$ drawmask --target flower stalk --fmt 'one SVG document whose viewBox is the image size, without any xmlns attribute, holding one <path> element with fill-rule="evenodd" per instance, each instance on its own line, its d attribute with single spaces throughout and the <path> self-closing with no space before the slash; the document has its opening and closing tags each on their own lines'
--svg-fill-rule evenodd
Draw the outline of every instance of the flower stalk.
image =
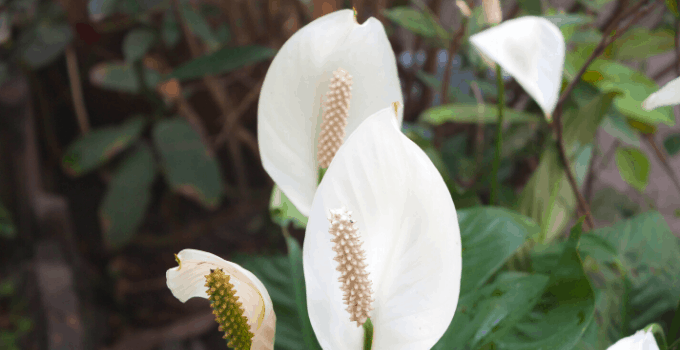
<svg viewBox="0 0 680 350">
<path fill-rule="evenodd" d="M 504 115 L 503 111 L 504 107 L 504 88 L 501 69 L 500 65 L 496 64 L 496 73 L 498 93 L 498 121 L 496 141 L 496 151 L 492 169 L 492 187 L 490 205 L 499 204 L 499 198 L 500 186 L 498 178 L 502 149 L 502 135 L 503 119 Z"/>
<path fill-rule="evenodd" d="M 371 321 L 370 316 L 363 325 L 364 331 L 364 343 L 363 350 L 370 350 L 372 349 L 373 339 L 373 325 Z"/>
</svg>

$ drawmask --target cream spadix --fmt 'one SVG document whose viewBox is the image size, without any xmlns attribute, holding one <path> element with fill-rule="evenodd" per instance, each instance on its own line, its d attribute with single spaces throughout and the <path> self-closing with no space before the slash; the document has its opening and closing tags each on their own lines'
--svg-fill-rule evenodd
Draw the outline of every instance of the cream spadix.
<svg viewBox="0 0 680 350">
<path fill-rule="evenodd" d="M 310 321 L 323 349 L 362 349 L 364 328 L 356 326 L 369 316 L 373 325 L 373 350 L 393 349 L 430 349 L 444 333 L 453 318 L 459 296 L 461 273 L 461 251 L 460 234 L 455 207 L 442 178 L 426 154 L 400 131 L 393 104 L 367 118 L 348 138 L 336 154 L 320 184 L 313 201 L 303 247 L 303 261 Z M 355 299 L 345 297 L 355 289 Z M 350 269 L 354 274 L 355 288 L 352 284 Z M 338 249 L 344 254 L 339 259 Z"/>
<path fill-rule="evenodd" d="M 653 93 L 647 98 L 642 102 L 642 108 L 648 111 L 652 110 L 659 107 L 680 104 L 680 76 L 670 81 L 657 91 Z"/>
<path fill-rule="evenodd" d="M 471 36 L 470 41 L 481 53 L 498 64 L 514 78 L 537 103 L 543 111 L 547 119 L 551 119 L 559 97 L 565 54 L 565 44 L 563 35 L 553 23 L 543 18 L 532 16 L 526 16 L 507 21 Z"/>
<path fill-rule="evenodd" d="M 210 300 L 220 331 L 225 333 L 224 338 L 229 340 L 229 346 L 239 350 L 271 350 L 274 346 L 276 319 L 271 299 L 266 289 L 259 279 L 249 271 L 234 263 L 224 260 L 213 254 L 198 250 L 190 249 L 184 249 L 175 256 L 179 266 L 169 269 L 166 273 L 167 285 L 174 296 L 182 302 L 194 297 L 206 298 Z"/>
<path fill-rule="evenodd" d="M 340 10 L 315 20 L 298 31 L 283 45 L 273 60 L 265 77 L 258 105 L 258 140 L 263 166 L 277 185 L 303 215 L 308 216 L 312 200 L 317 187 L 319 162 L 318 155 L 318 145 L 321 129 L 323 99 L 330 86 L 333 73 L 340 68 L 352 77 L 351 101 L 347 113 L 344 141 L 366 117 L 395 101 L 403 103 L 395 56 L 383 27 L 377 19 L 370 18 L 362 24 L 357 24 L 352 10 Z M 401 124 L 402 116 L 401 110 L 398 119 Z"/>
<path fill-rule="evenodd" d="M 607 348 L 607 350 L 659 350 L 659 347 L 657 343 L 651 330 L 638 330 L 635 334 L 625 338 L 621 339 L 614 344 Z"/>
</svg>

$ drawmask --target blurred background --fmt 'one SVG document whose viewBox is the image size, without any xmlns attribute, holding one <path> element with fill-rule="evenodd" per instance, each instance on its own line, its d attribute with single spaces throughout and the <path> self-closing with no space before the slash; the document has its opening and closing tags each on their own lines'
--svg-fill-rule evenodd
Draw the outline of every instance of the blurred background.
<svg viewBox="0 0 680 350">
<path fill-rule="evenodd" d="M 284 203 L 271 201 L 273 183 L 261 166 L 257 141 L 257 100 L 270 60 L 292 34 L 315 18 L 338 9 L 355 7 L 359 24 L 372 16 L 383 22 L 397 59 L 405 101 L 404 132 L 428 153 L 446 180 L 458 209 L 489 203 L 489 168 L 494 155 L 495 115 L 477 116 L 476 104 L 496 104 L 495 74 L 476 54 L 466 38 L 487 26 L 480 1 L 466 1 L 472 12 L 468 20 L 454 0 L 0 0 L 0 349 L 226 349 L 208 306 L 202 299 L 181 304 L 166 287 L 165 270 L 176 265 L 174 254 L 185 248 L 204 249 L 229 260 L 248 255 L 285 255 L 287 247 L 279 226 L 286 226 L 301 244 L 305 219 Z M 680 128 L 635 123 L 612 108 L 598 118 L 595 135 L 576 156 L 575 172 L 598 228 L 654 207 L 662 214 L 675 234 L 680 236 Z M 513 111 L 506 124 L 501 176 L 501 205 L 531 216 L 544 195 L 537 184 L 527 190 L 528 183 L 541 181 L 541 155 L 553 133 L 534 102 L 513 79 L 504 76 L 507 106 Z M 605 50 L 604 57 L 637 71 L 661 86 L 680 74 L 676 16 L 662 0 L 638 20 L 627 33 Z M 637 0 L 502 0 L 503 20 L 526 15 L 546 16 L 566 34 L 568 52 L 576 53 L 600 42 L 603 31 Z M 548 236 L 559 237 L 575 216 L 575 198 L 566 196 L 557 214 L 565 219 L 549 228 Z M 594 96 L 585 77 L 573 95 Z M 632 155 L 628 163 L 614 160 L 620 153 Z"/>
</svg>

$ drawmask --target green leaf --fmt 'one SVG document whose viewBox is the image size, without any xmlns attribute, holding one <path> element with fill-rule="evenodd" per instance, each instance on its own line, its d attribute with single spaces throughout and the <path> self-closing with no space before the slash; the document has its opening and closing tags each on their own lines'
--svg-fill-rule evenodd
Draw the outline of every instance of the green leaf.
<svg viewBox="0 0 680 350">
<path fill-rule="evenodd" d="M 273 222 L 282 227 L 288 227 L 288 223 L 293 223 L 293 227 L 300 229 L 304 229 L 306 227 L 308 220 L 293 204 L 275 183 L 272 191 L 269 208 L 271 218 Z"/>
<path fill-rule="evenodd" d="M 601 126 L 605 132 L 606 132 L 610 135 L 631 146 L 640 147 L 640 143 L 638 134 L 630 125 L 626 120 L 626 118 L 614 109 L 611 109 L 603 121 Z"/>
<path fill-rule="evenodd" d="M 219 41 L 213 33 L 206 19 L 198 12 L 189 6 L 182 6 L 182 15 L 183 15 L 187 25 L 192 33 L 199 37 L 208 47 L 209 51 L 215 51 L 220 45 Z"/>
<path fill-rule="evenodd" d="M 668 136 L 664 141 L 664 146 L 669 155 L 672 156 L 676 154 L 680 151 L 680 133 L 679 133 Z"/>
<path fill-rule="evenodd" d="M 530 275 L 519 273 L 503 273 L 493 283 L 460 298 L 454 317 L 449 327 L 442 337 L 432 349 L 436 350 L 463 349 L 476 349 L 510 330 L 521 318 L 535 306 L 544 290 L 550 277 L 538 274 Z"/>
<path fill-rule="evenodd" d="M 582 230 L 580 221 L 572 228 L 568 241 L 560 246 L 561 251 L 554 263 L 550 264 L 532 264 L 537 272 L 550 276 L 546 293 L 537 307 L 514 326 L 513 330 L 504 336 L 494 340 L 495 349 L 514 349 L 537 350 L 541 349 L 570 350 L 577 344 L 593 319 L 595 304 L 595 295 L 584 270 L 577 249 Z"/>
<path fill-rule="evenodd" d="M 676 16 L 674 17 L 680 17 L 680 12 L 678 8 L 678 4 L 677 0 L 665 0 L 666 7 Z"/>
<path fill-rule="evenodd" d="M 164 15 L 163 20 L 161 35 L 164 42 L 169 48 L 174 48 L 177 44 L 181 36 L 181 29 L 175 17 L 171 7 L 168 7 Z"/>
<path fill-rule="evenodd" d="M 102 62 L 96 65 L 90 70 L 90 82 L 95 86 L 102 88 L 116 91 L 136 94 L 141 91 L 133 64 L 125 63 Z M 145 82 L 148 87 L 153 88 L 161 81 L 161 75 L 156 71 L 145 67 Z"/>
<path fill-rule="evenodd" d="M 116 248 L 121 247 L 130 241 L 143 221 L 146 211 L 151 199 L 151 187 L 156 174 L 155 161 L 151 150 L 145 143 L 140 143 L 133 151 L 122 160 L 111 181 L 99 210 L 99 217 L 104 239 L 109 246 Z"/>
<path fill-rule="evenodd" d="M 680 339 L 680 301 L 679 301 L 675 311 L 674 316 L 669 327 L 668 342 L 669 344 L 673 344 L 675 342 Z"/>
<path fill-rule="evenodd" d="M 35 27 L 26 31 L 20 38 L 20 50 L 22 59 L 34 69 L 38 69 L 47 65 L 60 56 L 66 47 L 73 39 L 73 34 L 69 25 L 65 23 L 53 23 L 47 20 L 42 20 Z"/>
<path fill-rule="evenodd" d="M 150 29 L 136 29 L 129 32 L 124 39 L 122 49 L 125 59 L 129 64 L 140 59 L 146 54 L 151 47 L 155 39 L 155 34 Z"/>
<path fill-rule="evenodd" d="M 194 200 L 210 210 L 218 206 L 223 193 L 222 176 L 217 162 L 211 151 L 205 146 L 198 133 L 191 127 L 187 121 L 178 117 L 158 122 L 154 127 L 152 132 L 154 142 L 161 155 L 165 179 L 172 190 Z"/>
<path fill-rule="evenodd" d="M 576 207 L 576 197 L 567 179 L 556 148 L 552 142 L 548 142 L 547 146 L 541 155 L 541 159 L 538 167 L 521 193 L 517 207 L 519 212 L 534 219 L 541 226 L 541 234 L 535 238 L 539 242 L 546 243 L 552 240 L 565 229 Z M 613 92 L 598 95 L 578 110 L 572 109 L 566 111 L 563 117 L 563 134 L 565 146 L 572 171 L 576 176 L 577 184 L 582 183 L 587 172 L 592 152 L 590 144 L 593 140 L 597 129 L 617 93 Z"/>
<path fill-rule="evenodd" d="M 615 158 L 616 164 L 622 179 L 640 192 L 643 193 L 649 181 L 650 163 L 645 154 L 636 148 L 618 148 L 616 151 Z"/>
<path fill-rule="evenodd" d="M 598 11 L 602 10 L 604 6 L 613 1 L 614 0 L 580 0 L 579 2 L 583 5 L 593 10 L 594 11 Z"/>
<path fill-rule="evenodd" d="M 0 236 L 6 239 L 10 239 L 16 237 L 16 230 L 9 212 L 0 201 Z"/>
<path fill-rule="evenodd" d="M 673 31 L 663 29 L 652 31 L 643 27 L 633 27 L 612 44 L 611 57 L 619 61 L 638 60 L 643 60 L 672 50 L 674 46 L 674 36 Z"/>
<path fill-rule="evenodd" d="M 479 207 L 459 211 L 458 216 L 463 250 L 462 254 L 463 266 L 461 286 L 461 296 L 475 290 L 491 277 L 520 246 L 524 244 L 527 238 L 535 235 L 539 232 L 539 228 L 533 220 L 506 209 L 490 207 Z"/>
<path fill-rule="evenodd" d="M 285 236 L 288 251 L 288 255 L 291 266 L 291 274 L 292 276 L 299 321 L 303 336 L 306 345 L 306 349 L 322 349 L 315 336 L 308 314 L 306 296 L 306 291 L 303 268 L 302 253 L 300 246 L 295 239 L 287 234 Z"/>
<path fill-rule="evenodd" d="M 659 348 L 659 350 L 667 350 L 668 347 L 665 335 L 662 326 L 657 323 L 653 323 L 644 328 L 644 331 L 648 331 L 647 332 L 651 331 Z"/>
<path fill-rule="evenodd" d="M 400 6 L 384 10 L 383 13 L 387 18 L 399 25 L 417 34 L 426 38 L 435 39 L 437 44 L 442 47 L 447 48 L 449 44 L 449 34 L 425 11 L 421 11 L 405 6 Z"/>
<path fill-rule="evenodd" d="M 521 9 L 524 10 L 527 15 L 541 16 L 542 12 L 541 0 L 518 0 L 518 3 Z"/>
<path fill-rule="evenodd" d="M 272 300 L 276 317 L 275 350 L 294 350 L 307 349 L 300 322 L 301 317 L 297 307 L 294 282 L 289 257 L 283 255 L 267 256 L 237 255 L 232 260 L 253 273 L 265 286 Z"/>
<path fill-rule="evenodd" d="M 231 48 L 223 48 L 212 53 L 197 58 L 190 61 L 175 69 L 166 79 L 175 78 L 181 81 L 198 78 L 208 75 L 214 75 L 226 73 L 240 68 L 244 66 L 256 63 L 265 60 L 274 56 L 275 51 L 266 47 L 255 45 L 246 46 Z"/>
<path fill-rule="evenodd" d="M 630 196 L 623 194 L 610 187 L 606 187 L 594 194 L 590 207 L 592 214 L 596 219 L 605 221 L 612 223 L 628 218 L 636 214 L 640 211 L 640 206 L 631 199 Z"/>
<path fill-rule="evenodd" d="M 420 120 L 436 126 L 447 122 L 470 123 L 497 123 L 498 119 L 498 112 L 497 107 L 493 105 L 461 104 L 448 104 L 431 108 L 424 111 L 420 116 Z M 506 109 L 504 117 L 507 122 L 536 122 L 541 120 L 536 115 L 523 112 L 515 111 L 511 109 Z"/>
<path fill-rule="evenodd" d="M 62 161 L 62 167 L 70 176 L 81 176 L 97 168 L 124 150 L 137 140 L 143 131 L 146 124 L 144 117 L 137 116 L 131 118 L 121 125 L 105 127 L 96 129 L 84 135 L 72 143 L 65 152 Z"/>
</svg>

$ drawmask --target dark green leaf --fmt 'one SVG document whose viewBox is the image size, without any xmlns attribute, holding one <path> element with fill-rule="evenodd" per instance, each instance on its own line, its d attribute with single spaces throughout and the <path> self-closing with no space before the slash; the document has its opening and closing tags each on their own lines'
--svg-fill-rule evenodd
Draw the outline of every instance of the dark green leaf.
<svg viewBox="0 0 680 350">
<path fill-rule="evenodd" d="M 294 228 L 304 229 L 306 227 L 308 220 L 293 204 L 277 185 L 274 185 L 271 196 L 269 208 L 270 212 L 270 216 L 273 222 L 282 227 L 287 227 L 289 223 L 293 223 Z"/>
<path fill-rule="evenodd" d="M 0 203 L 0 237 L 8 239 L 14 238 L 16 235 L 16 230 L 11 218 L 9 211 L 6 209 L 2 203 Z"/>
<path fill-rule="evenodd" d="M 96 129 L 84 135 L 71 144 L 66 151 L 62 159 L 62 166 L 65 171 L 73 176 L 81 176 L 98 167 L 125 149 L 137 140 L 144 129 L 146 122 L 145 117 L 138 116 L 131 118 L 119 126 L 113 126 Z"/>
<path fill-rule="evenodd" d="M 471 123 L 498 123 L 498 111 L 496 106 L 490 105 L 485 105 L 449 104 L 430 108 L 424 111 L 420 116 L 420 120 L 435 125 L 440 125 L 446 122 Z M 504 115 L 504 120 L 511 122 L 535 122 L 540 120 L 536 115 L 523 112 L 518 112 L 511 109 L 506 109 Z"/>
<path fill-rule="evenodd" d="M 164 42 L 169 48 L 174 48 L 179 41 L 181 37 L 181 30 L 177 21 L 175 17 L 171 7 L 169 7 L 166 11 L 163 18 L 162 30 L 161 34 Z"/>
<path fill-rule="evenodd" d="M 513 349 L 536 350 L 541 349 L 570 350 L 577 344 L 592 320 L 594 314 L 595 300 L 593 290 L 583 268 L 577 249 L 578 243 L 582 232 L 580 220 L 571 231 L 568 241 L 560 246 L 562 250 L 557 260 L 552 264 L 533 264 L 534 268 L 539 272 L 550 276 L 547 291 L 543 296 L 541 303 L 529 314 L 516 324 L 512 331 L 493 341 L 497 349 Z"/>
<path fill-rule="evenodd" d="M 116 248 L 121 247 L 130 241 L 143 221 L 151 196 L 151 186 L 156 174 L 155 163 L 151 149 L 141 142 L 133 151 L 122 160 L 111 181 L 99 210 L 99 217 L 104 239 L 109 246 Z"/>
<path fill-rule="evenodd" d="M 276 317 L 275 350 L 298 350 L 307 348 L 300 323 L 300 316 L 298 313 L 294 283 L 292 276 L 290 260 L 289 257 L 281 255 L 273 256 L 264 256 L 238 255 L 233 258 L 234 262 L 239 264 L 244 268 L 252 272 L 265 286 L 272 300 Z"/>
<path fill-rule="evenodd" d="M 666 7 L 676 16 L 674 17 L 680 17 L 680 12 L 678 8 L 678 1 L 676 0 L 665 0 Z"/>
<path fill-rule="evenodd" d="M 531 311 L 539 300 L 549 279 L 548 276 L 538 274 L 532 275 L 527 275 L 519 273 L 506 273 L 500 275 L 495 282 L 460 298 L 455 315 L 449 327 L 432 350 L 475 349 L 504 334 L 512 328 L 527 312 Z"/>
<path fill-rule="evenodd" d="M 299 321 L 303 336 L 306 345 L 306 349 L 321 349 L 315 336 L 307 310 L 306 291 L 303 268 L 302 253 L 300 246 L 293 237 L 287 235 L 285 237 L 288 250 L 288 255 L 291 266 L 291 274 L 292 276 Z"/>
<path fill-rule="evenodd" d="M 542 12 L 541 0 L 518 0 L 519 5 L 526 13 L 528 15 L 541 16 Z"/>
<path fill-rule="evenodd" d="M 155 35 L 150 29 L 136 29 L 129 32 L 126 36 L 123 42 L 123 46 L 122 50 L 126 61 L 131 63 L 140 59 L 146 54 L 151 47 L 155 39 Z"/>
<path fill-rule="evenodd" d="M 24 61 L 28 63 L 34 70 L 45 66 L 50 63 L 60 55 L 73 38 L 73 34 L 69 25 L 65 23 L 52 23 L 46 20 L 38 23 L 35 28 L 26 32 L 20 39 L 21 44 L 21 55 Z"/>
<path fill-rule="evenodd" d="M 580 0 L 579 2 L 591 9 L 595 11 L 599 11 L 603 9 L 604 6 L 613 1 L 614 0 Z"/>
<path fill-rule="evenodd" d="M 95 21 L 99 21 L 105 18 L 114 13 L 117 6 L 120 0 L 89 0 L 88 5 L 88 11 L 90 18 Z"/>
<path fill-rule="evenodd" d="M 209 51 L 214 51 L 221 45 L 213 33 L 208 23 L 201 13 L 198 12 L 189 6 L 182 6 L 182 14 L 191 32 L 203 40 L 203 41 L 208 47 Z"/>
<path fill-rule="evenodd" d="M 680 339 L 680 301 L 679 301 L 675 311 L 675 313 L 671 323 L 669 327 L 668 342 L 669 344 L 673 344 L 675 342 Z"/>
<path fill-rule="evenodd" d="M 106 89 L 134 94 L 140 92 L 140 86 L 133 65 L 128 63 L 119 63 L 105 62 L 96 65 L 90 71 L 90 82 L 95 86 Z M 148 87 L 153 88 L 160 82 L 161 78 L 160 74 L 156 71 L 151 69 L 145 68 L 145 82 Z"/>
<path fill-rule="evenodd" d="M 435 39 L 437 44 L 442 47 L 447 48 L 449 43 L 449 35 L 446 30 L 441 27 L 427 12 L 414 9 L 409 7 L 401 6 L 384 10 L 383 13 L 387 18 L 399 25 L 417 34 L 426 38 Z"/>
<path fill-rule="evenodd" d="M 662 326 L 657 323 L 653 323 L 644 328 L 644 331 L 650 332 L 651 331 L 659 348 L 659 350 L 666 350 L 668 349 L 668 345 Z"/>
<path fill-rule="evenodd" d="M 664 146 L 666 150 L 670 156 L 674 156 L 676 154 L 680 151 L 680 133 L 676 134 L 674 134 L 667 137 L 664 141 Z"/>
<path fill-rule="evenodd" d="M 207 75 L 214 75 L 226 73 L 235 70 L 244 66 L 256 63 L 265 60 L 274 56 L 275 51 L 266 47 L 255 45 L 246 46 L 231 48 L 223 48 L 212 53 L 194 59 L 175 69 L 167 78 L 175 78 L 181 81 L 198 78 Z"/>
<path fill-rule="evenodd" d="M 649 181 L 650 163 L 646 155 L 636 148 L 625 148 L 621 147 L 616 150 L 615 159 L 617 167 L 622 178 L 625 181 L 640 192 L 644 193 L 646 187 Z"/>
<path fill-rule="evenodd" d="M 488 207 L 461 210 L 457 213 L 461 232 L 463 268 L 461 286 L 461 296 L 475 290 L 488 280 L 525 241 L 529 237 L 536 235 L 539 231 L 539 227 L 530 219 L 507 209 Z"/>
<path fill-rule="evenodd" d="M 204 144 L 199 135 L 189 124 L 186 120 L 176 117 L 156 124 L 153 129 L 153 136 L 154 142 L 161 155 L 165 178 L 172 190 L 192 199 L 209 209 L 213 209 L 218 206 L 223 193 L 222 176 L 216 160 L 212 153 Z"/>
</svg>

